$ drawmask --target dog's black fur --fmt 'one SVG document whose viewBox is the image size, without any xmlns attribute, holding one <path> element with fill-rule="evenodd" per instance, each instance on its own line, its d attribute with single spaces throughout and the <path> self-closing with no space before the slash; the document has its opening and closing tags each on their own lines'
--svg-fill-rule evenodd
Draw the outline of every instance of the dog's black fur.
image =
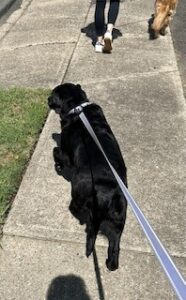
<svg viewBox="0 0 186 300">
<path fill-rule="evenodd" d="M 118 268 L 119 247 L 120 239 L 125 223 L 127 206 L 127 202 L 120 189 L 104 157 L 80 120 L 78 115 L 68 115 L 69 111 L 84 102 L 89 101 L 84 91 L 82 90 L 80 85 L 76 85 L 68 83 L 55 87 L 48 99 L 48 106 L 60 114 L 62 131 L 61 136 L 61 147 L 54 147 L 54 157 L 56 170 L 60 173 L 65 173 L 65 170 L 71 170 L 71 174 L 70 179 L 72 187 L 72 199 L 69 207 L 71 212 L 80 222 L 80 224 L 86 224 L 86 253 L 87 257 L 92 253 L 97 235 L 99 230 L 109 239 L 108 258 L 106 262 L 108 270 L 114 270 Z M 97 104 L 92 104 L 84 107 L 84 112 L 92 126 L 111 163 L 114 167 L 127 187 L 127 181 L 126 168 L 117 142 L 104 116 L 102 109 Z"/>
</svg>

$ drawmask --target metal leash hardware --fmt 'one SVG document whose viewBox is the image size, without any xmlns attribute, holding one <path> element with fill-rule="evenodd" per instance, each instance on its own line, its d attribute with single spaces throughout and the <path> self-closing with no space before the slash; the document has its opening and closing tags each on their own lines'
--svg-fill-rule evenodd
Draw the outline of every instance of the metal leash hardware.
<svg viewBox="0 0 186 300">
<path fill-rule="evenodd" d="M 83 111 L 83 108 L 89 105 L 91 105 L 94 103 L 90 102 L 86 101 L 88 102 L 84 102 L 79 105 L 76 107 L 70 110 L 67 115 L 76 114 L 78 115 L 79 114 Z"/>
</svg>

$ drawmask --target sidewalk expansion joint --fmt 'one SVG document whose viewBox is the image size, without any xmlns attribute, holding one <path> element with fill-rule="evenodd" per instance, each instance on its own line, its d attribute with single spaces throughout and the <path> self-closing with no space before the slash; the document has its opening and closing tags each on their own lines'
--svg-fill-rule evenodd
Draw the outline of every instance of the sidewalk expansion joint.
<svg viewBox="0 0 186 300">
<path fill-rule="evenodd" d="M 76 44 L 69 59 L 68 64 L 65 71 L 63 76 L 61 80 L 61 83 L 64 83 L 65 78 L 67 73 L 72 60 L 74 54 L 76 49 L 78 46 L 79 41 L 81 36 L 81 30 L 78 36 Z M 90 2 L 89 7 L 87 11 L 87 13 L 84 20 L 83 25 L 84 27 L 88 18 L 89 13 L 91 8 L 91 4 Z"/>
<path fill-rule="evenodd" d="M 25 235 L 14 234 L 8 233 L 4 233 L 2 239 L 2 250 L 3 248 L 3 237 L 7 237 L 21 239 L 29 240 L 34 241 L 39 241 L 44 243 L 47 242 L 47 243 L 52 242 L 50 243 L 64 244 L 85 245 L 83 246 L 87 245 L 83 242 L 78 241 L 66 240 L 65 239 L 61 240 L 53 238 L 35 237 L 33 237 Z M 151 256 L 155 256 L 153 252 L 149 246 L 149 249 L 151 250 L 142 250 L 138 247 L 134 248 L 136 247 L 122 248 L 121 246 L 121 250 L 123 251 L 137 253 L 141 255 L 141 254 L 145 254 Z M 170 253 L 170 256 L 173 258 L 182 258 L 186 259 L 186 253 L 181 254 L 174 252 L 175 253 Z M 107 245 L 96 245 L 96 248 L 99 249 L 103 249 L 107 248 Z"/>
<path fill-rule="evenodd" d="M 91 84 L 102 83 L 117 80 L 123 80 L 135 78 L 140 77 L 147 77 L 162 74 L 173 74 L 173 75 L 178 72 L 179 72 L 178 69 L 173 69 L 171 70 L 158 70 L 146 72 L 133 73 L 119 76 L 118 77 L 114 77 L 104 78 L 106 79 L 99 78 L 96 80 L 92 80 L 88 81 L 88 84 Z M 82 80 L 81 83 L 86 85 L 87 83 L 87 79 L 86 81 Z"/>
<path fill-rule="evenodd" d="M 39 43 L 29 44 L 25 45 L 12 48 L 1 48 L 0 50 L 8 50 L 12 51 L 26 48 L 33 47 L 41 46 L 54 45 L 75 45 L 76 43 L 76 41 L 68 42 L 59 42 L 55 41 L 57 42 L 49 42 Z"/>
</svg>

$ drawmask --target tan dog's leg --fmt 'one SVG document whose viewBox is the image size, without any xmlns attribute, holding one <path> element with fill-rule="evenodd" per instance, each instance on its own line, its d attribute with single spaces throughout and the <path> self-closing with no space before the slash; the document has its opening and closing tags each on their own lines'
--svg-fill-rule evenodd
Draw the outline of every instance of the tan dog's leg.
<svg viewBox="0 0 186 300">
<path fill-rule="evenodd" d="M 152 28 L 154 32 L 156 38 L 157 38 L 162 28 L 163 30 L 164 26 L 166 29 L 165 22 L 165 21 L 167 17 L 169 9 L 169 7 L 161 2 L 162 1 L 156 1 L 155 6 L 155 15 L 154 20 L 152 26 Z"/>
</svg>

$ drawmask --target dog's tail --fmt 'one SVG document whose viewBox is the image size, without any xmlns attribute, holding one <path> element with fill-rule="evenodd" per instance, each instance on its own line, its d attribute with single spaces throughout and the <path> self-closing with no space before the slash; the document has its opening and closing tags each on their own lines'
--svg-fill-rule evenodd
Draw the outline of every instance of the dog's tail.
<svg viewBox="0 0 186 300">
<path fill-rule="evenodd" d="M 156 15 L 155 16 L 154 20 L 152 24 L 152 28 L 155 32 L 159 32 L 162 28 L 165 20 L 168 15 L 170 10 L 169 7 L 170 6 L 165 6 L 167 7 L 161 7 L 163 8 L 159 10 L 161 11 Z"/>
</svg>

